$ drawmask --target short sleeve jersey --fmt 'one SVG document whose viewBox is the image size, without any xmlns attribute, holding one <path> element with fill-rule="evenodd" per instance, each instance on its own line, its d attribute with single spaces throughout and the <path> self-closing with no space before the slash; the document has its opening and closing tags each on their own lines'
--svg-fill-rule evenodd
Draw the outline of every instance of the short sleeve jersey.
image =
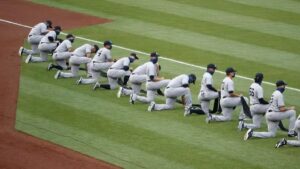
<svg viewBox="0 0 300 169">
<path fill-rule="evenodd" d="M 93 49 L 92 45 L 88 44 L 85 44 L 77 48 L 73 51 L 73 55 L 77 56 L 78 57 L 85 57 L 87 53 L 91 53 L 92 47 Z"/>
<path fill-rule="evenodd" d="M 180 75 L 172 79 L 169 83 L 167 87 L 171 88 L 175 88 L 182 87 L 184 85 L 190 84 L 189 83 L 189 79 L 188 75 L 183 74 L 181 75 Z"/>
<path fill-rule="evenodd" d="M 129 68 L 130 64 L 130 61 L 128 57 L 124 57 L 120 59 L 111 66 L 112 69 L 122 69 L 125 67 L 123 66 L 128 66 Z"/>
<path fill-rule="evenodd" d="M 270 102 L 270 106 L 268 110 L 272 110 L 273 111 L 278 112 L 280 107 L 285 106 L 284 99 L 284 98 L 281 92 L 277 90 L 275 91 L 274 91 L 271 97 Z"/>
<path fill-rule="evenodd" d="M 36 35 L 40 35 L 47 32 L 48 30 L 47 29 L 47 25 L 44 23 L 38 23 L 38 24 L 34 26 L 31 30 L 29 34 L 29 36 Z"/>
<path fill-rule="evenodd" d="M 213 79 L 211 74 L 207 72 L 206 72 L 203 74 L 203 78 L 202 78 L 200 91 L 205 92 L 209 92 L 209 88 L 208 90 L 207 85 L 213 85 Z"/>
<path fill-rule="evenodd" d="M 95 55 L 92 61 L 96 62 L 103 63 L 107 62 L 112 59 L 111 52 L 109 49 L 102 47 L 104 48 L 99 49 Z"/>
<path fill-rule="evenodd" d="M 257 104 L 261 103 L 259 101 L 259 99 L 263 98 L 263 88 L 257 83 L 252 83 L 249 89 L 250 103 L 250 105 Z"/>
<path fill-rule="evenodd" d="M 57 36 L 56 32 L 55 31 L 51 31 L 49 32 L 41 39 L 40 43 L 49 43 L 50 42 L 48 38 L 49 37 L 51 37 L 55 40 Z"/>
<path fill-rule="evenodd" d="M 228 93 L 232 91 L 233 93 L 234 91 L 234 83 L 232 79 L 228 77 L 225 77 L 223 81 L 222 80 L 221 91 L 221 98 L 227 97 L 231 94 Z"/>
<path fill-rule="evenodd" d="M 72 49 L 72 42 L 71 44 L 70 40 L 67 39 L 63 41 L 55 50 L 55 52 L 67 52 L 71 47 Z"/>
</svg>

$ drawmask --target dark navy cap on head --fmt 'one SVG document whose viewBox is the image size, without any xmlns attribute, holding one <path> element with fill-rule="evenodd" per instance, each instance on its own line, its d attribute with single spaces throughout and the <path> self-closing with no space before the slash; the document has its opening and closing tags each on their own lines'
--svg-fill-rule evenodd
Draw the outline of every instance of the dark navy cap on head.
<svg viewBox="0 0 300 169">
<path fill-rule="evenodd" d="M 216 68 L 218 67 L 214 64 L 208 64 L 207 67 L 208 68 L 218 69 Z"/>
<path fill-rule="evenodd" d="M 234 68 L 230 67 L 228 67 L 225 72 L 228 74 L 228 73 L 237 72 Z"/>
<path fill-rule="evenodd" d="M 157 52 L 153 52 L 149 55 L 152 57 L 156 57 L 160 56 Z"/>
<path fill-rule="evenodd" d="M 278 80 L 276 83 L 276 85 L 277 87 L 285 85 L 289 85 L 282 80 Z"/>
</svg>

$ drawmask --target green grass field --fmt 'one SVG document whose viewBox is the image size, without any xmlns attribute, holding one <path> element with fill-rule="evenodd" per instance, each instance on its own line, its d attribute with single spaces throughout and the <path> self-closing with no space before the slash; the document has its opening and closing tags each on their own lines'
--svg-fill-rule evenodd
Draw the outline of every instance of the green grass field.
<svg viewBox="0 0 300 169">
<path fill-rule="evenodd" d="M 129 97 L 116 98 L 116 91 L 109 91 L 99 90 L 95 92 L 91 90 L 91 86 L 75 86 L 75 79 L 61 79 L 56 81 L 53 77 L 56 71 L 46 72 L 47 63 L 37 64 L 22 64 L 16 126 L 17 129 L 27 133 L 126 168 L 167 168 L 171 169 L 210 168 L 267 168 L 271 169 L 282 168 L 297 168 L 300 153 L 299 148 L 287 147 L 280 149 L 274 149 L 274 145 L 279 138 L 286 137 L 286 133 L 279 131 L 276 138 L 268 139 L 253 139 L 246 142 L 242 140 L 245 132 L 237 132 L 237 120 L 226 123 L 218 123 L 206 124 L 203 116 L 195 116 L 183 117 L 183 110 L 182 105 L 177 105 L 175 110 L 149 113 L 145 104 L 129 105 Z M 111 39 L 116 45 L 147 52 L 155 50 L 165 57 L 205 67 L 209 63 L 216 63 L 221 71 L 230 66 L 234 66 L 242 76 L 253 77 L 256 72 L 264 72 L 266 81 L 271 82 L 282 79 L 288 82 L 290 87 L 300 89 L 300 11 L 300 2 L 289 0 L 246 0 L 242 1 L 232 0 L 174 0 L 170 1 L 162 0 L 91 0 L 87 1 L 75 0 L 35 0 L 33 1 L 51 6 L 84 13 L 114 20 L 110 23 L 91 26 L 73 30 L 63 30 L 83 37 L 101 41 Z M 204 70 L 161 59 L 162 73 L 165 77 L 171 78 L 179 74 L 194 72 L 198 76 L 197 85 L 192 86 L 194 103 L 198 103 L 197 98 L 200 80 Z M 294 105 L 300 111 L 300 92 L 288 89 L 285 94 L 285 101 L 287 105 Z M 237 90 L 247 96 L 248 88 L 252 81 L 236 77 L 235 82 Z M 115 47 L 112 51 L 114 57 L 126 56 L 129 52 Z M 265 95 L 268 99 L 276 86 L 264 84 Z M 214 77 L 215 86 L 219 86 L 224 74 L 216 73 Z M 146 61 L 147 55 L 141 55 L 140 59 L 133 67 Z M 88 42 L 81 40 L 77 40 L 75 46 Z M 163 97 L 157 97 L 157 103 L 165 102 Z M 267 130 L 265 122 L 261 130 Z M 235 111 L 236 120 L 239 110 Z"/>
</svg>

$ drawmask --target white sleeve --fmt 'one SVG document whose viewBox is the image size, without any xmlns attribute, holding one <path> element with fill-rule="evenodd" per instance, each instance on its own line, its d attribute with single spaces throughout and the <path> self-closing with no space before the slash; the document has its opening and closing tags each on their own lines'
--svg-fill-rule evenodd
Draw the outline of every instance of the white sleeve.
<svg viewBox="0 0 300 169">
<path fill-rule="evenodd" d="M 212 85 L 212 76 L 207 76 L 206 75 L 205 80 L 206 85 Z"/>
<path fill-rule="evenodd" d="M 112 58 L 110 49 L 109 51 L 108 49 L 105 54 L 106 55 L 106 59 L 109 60 L 113 59 Z"/>
<path fill-rule="evenodd" d="M 92 46 L 88 45 L 86 48 L 85 52 L 87 53 L 85 54 L 90 53 L 91 53 Z"/>
<path fill-rule="evenodd" d="M 65 43 L 66 43 L 67 50 L 68 49 L 72 48 L 72 45 L 70 41 L 68 40 L 67 39 Z"/>
<path fill-rule="evenodd" d="M 232 80 L 230 81 L 228 81 L 227 86 L 227 91 L 229 92 L 230 91 L 234 91 L 234 84 Z"/>
<path fill-rule="evenodd" d="M 259 99 L 263 98 L 263 91 L 262 87 L 258 87 L 256 91 L 257 98 Z"/>
<path fill-rule="evenodd" d="M 125 59 L 124 58 L 123 65 L 124 66 L 128 66 L 129 67 L 130 62 L 129 58 Z"/>
<path fill-rule="evenodd" d="M 156 66 L 154 64 L 150 64 L 150 66 L 148 68 L 148 76 L 150 77 L 151 76 L 155 76 L 156 74 Z"/>
<path fill-rule="evenodd" d="M 41 25 L 41 28 L 40 29 L 41 33 L 45 33 L 48 32 L 46 24 Z"/>
<path fill-rule="evenodd" d="M 190 77 L 186 76 L 182 79 L 182 85 L 189 84 L 189 78 Z"/>
<path fill-rule="evenodd" d="M 281 95 L 279 95 L 277 99 L 277 103 L 278 107 L 280 107 L 285 106 L 283 98 L 283 97 L 282 93 Z"/>
</svg>

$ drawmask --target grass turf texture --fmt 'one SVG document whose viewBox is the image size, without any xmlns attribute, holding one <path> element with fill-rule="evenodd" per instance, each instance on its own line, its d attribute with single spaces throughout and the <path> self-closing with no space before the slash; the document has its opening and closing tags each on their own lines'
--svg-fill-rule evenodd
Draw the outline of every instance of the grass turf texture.
<svg viewBox="0 0 300 169">
<path fill-rule="evenodd" d="M 22 64 L 20 91 L 16 125 L 17 129 L 95 157 L 129 168 L 296 168 L 298 161 L 299 149 L 289 147 L 277 150 L 272 147 L 280 137 L 286 137 L 285 133 L 279 132 L 276 138 L 262 140 L 254 139 L 247 142 L 242 141 L 243 132 L 236 132 L 237 121 L 222 123 L 205 124 L 203 116 L 183 117 L 183 109 L 181 105 L 177 105 L 176 110 L 150 113 L 146 111 L 147 106 L 143 104 L 129 105 L 127 96 L 116 100 L 116 91 L 106 91 L 100 90 L 93 92 L 90 86 L 75 86 L 75 79 L 54 80 L 55 71 L 46 72 L 47 63 L 40 64 Z M 276 10 L 276 1 L 271 3 L 274 7 L 261 3 L 235 3 L 235 0 L 225 1 L 194 1 L 190 0 L 162 1 L 134 1 L 128 0 L 116 1 L 112 0 L 83 2 L 78 0 L 72 1 L 63 0 L 54 1 L 34 0 L 38 2 L 53 6 L 113 19 L 112 23 L 87 27 L 68 31 L 80 36 L 97 40 L 112 39 L 115 44 L 148 52 L 156 50 L 163 55 L 182 61 L 204 66 L 211 62 L 218 64 L 219 70 L 224 70 L 227 66 L 232 65 L 238 69 L 241 75 L 251 77 L 258 71 L 265 72 L 266 80 L 274 82 L 278 79 L 284 79 L 293 87 L 300 88 L 299 71 L 297 66 L 300 62 L 298 45 L 300 41 L 298 28 L 300 15 L 292 10 Z M 166 77 L 173 77 L 182 73 L 195 72 L 200 80 L 203 70 L 161 60 L 162 74 Z M 299 101 L 300 93 L 287 90 L 285 96 L 287 105 L 296 105 L 299 111 L 300 105 Z M 235 78 L 236 90 L 247 95 L 247 91 L 251 81 Z M 119 57 L 130 53 L 113 47 L 113 55 Z M 224 75 L 215 73 L 215 85 L 219 87 Z M 264 85 L 266 98 L 273 92 L 274 86 Z M 198 85 L 192 87 L 194 102 L 197 102 Z M 143 55 L 136 65 L 145 62 L 147 57 Z M 292 8 L 288 6 L 295 1 L 286 1 L 284 9 Z M 156 102 L 164 102 L 163 98 L 159 97 Z M 75 45 L 86 43 L 78 40 Z M 225 23 L 224 18 L 232 22 Z M 293 10 L 298 5 L 292 5 Z M 267 129 L 264 124 L 262 130 Z M 280 27 L 287 28 L 281 31 Z"/>
</svg>

